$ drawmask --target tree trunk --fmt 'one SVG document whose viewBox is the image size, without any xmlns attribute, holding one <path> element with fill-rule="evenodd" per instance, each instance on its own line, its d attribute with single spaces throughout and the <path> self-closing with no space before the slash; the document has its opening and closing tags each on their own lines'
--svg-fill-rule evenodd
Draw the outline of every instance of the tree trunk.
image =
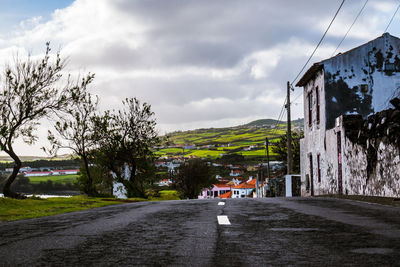
<svg viewBox="0 0 400 267">
<path fill-rule="evenodd" d="M 11 190 L 11 186 L 17 176 L 22 165 L 21 161 L 17 155 L 16 155 L 12 149 L 8 150 L 9 149 L 5 150 L 4 150 L 14 161 L 15 165 L 14 165 L 12 173 L 10 175 L 3 186 L 3 193 L 5 197 L 18 198 L 22 198 L 20 199 L 26 198 L 24 195 L 14 192 Z"/>
<path fill-rule="evenodd" d="M 93 187 L 93 181 L 90 173 L 88 160 L 86 156 L 82 156 L 82 159 L 84 163 L 84 167 L 87 175 L 88 180 L 86 194 L 87 192 L 88 196 L 95 196 L 96 194 L 96 193 Z"/>
</svg>

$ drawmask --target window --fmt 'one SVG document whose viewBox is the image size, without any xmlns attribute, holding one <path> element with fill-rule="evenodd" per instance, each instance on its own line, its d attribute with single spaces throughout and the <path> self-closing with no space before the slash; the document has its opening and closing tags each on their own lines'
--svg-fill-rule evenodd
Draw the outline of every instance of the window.
<svg viewBox="0 0 400 267">
<path fill-rule="evenodd" d="M 312 125 L 312 93 L 311 91 L 308 95 L 308 113 L 309 123 L 309 127 L 313 126 Z"/>
<path fill-rule="evenodd" d="M 313 159 L 312 154 L 309 155 L 310 173 L 310 184 L 311 196 L 315 195 L 314 194 L 314 182 L 313 178 L 314 180 L 313 173 Z"/>
<path fill-rule="evenodd" d="M 317 155 L 317 160 L 318 174 L 318 183 L 321 183 L 321 176 L 320 161 L 320 154 Z"/>
<path fill-rule="evenodd" d="M 317 85 L 315 92 L 316 90 L 316 116 L 317 124 L 319 124 L 320 120 L 320 102 L 319 89 Z"/>
</svg>

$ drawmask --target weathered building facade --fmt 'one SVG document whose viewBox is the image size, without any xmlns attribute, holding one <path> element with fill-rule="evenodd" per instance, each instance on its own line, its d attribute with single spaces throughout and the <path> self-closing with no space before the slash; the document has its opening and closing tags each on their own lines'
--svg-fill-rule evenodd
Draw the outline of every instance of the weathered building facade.
<svg viewBox="0 0 400 267">
<path fill-rule="evenodd" d="M 374 189 L 386 179 L 399 179 L 400 165 L 386 166 L 399 159 L 399 147 L 385 139 L 376 140 L 374 145 L 378 150 L 384 146 L 386 151 L 393 150 L 390 154 L 381 153 L 378 158 L 381 162 L 375 165 L 374 170 L 367 171 L 363 169 L 368 160 L 365 144 L 359 145 L 353 137 L 349 139 L 348 134 L 351 127 L 343 121 L 355 114 L 359 115 L 358 120 L 361 121 L 373 113 L 387 109 L 391 107 L 389 100 L 400 94 L 400 39 L 387 33 L 380 37 L 346 52 L 314 64 L 303 76 L 296 85 L 303 87 L 304 102 L 305 136 L 301 141 L 301 163 L 302 195 L 341 194 L 358 194 L 392 196 L 398 196 L 399 191 Z M 394 175 L 384 171 L 379 167 L 385 165 Z M 392 185 L 400 186 L 395 180 Z M 378 176 L 376 168 L 380 168 Z M 378 177 L 380 182 L 375 182 Z"/>
</svg>

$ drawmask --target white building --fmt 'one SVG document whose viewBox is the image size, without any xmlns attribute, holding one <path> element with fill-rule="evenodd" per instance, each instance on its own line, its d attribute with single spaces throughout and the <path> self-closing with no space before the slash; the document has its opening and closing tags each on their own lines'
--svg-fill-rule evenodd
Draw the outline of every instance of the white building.
<svg viewBox="0 0 400 267">
<path fill-rule="evenodd" d="M 304 105 L 304 137 L 301 141 L 301 169 L 302 195 L 341 194 L 368 194 L 366 190 L 370 176 L 364 171 L 362 166 L 358 169 L 354 169 L 350 163 L 352 157 L 364 153 L 362 148 L 351 144 L 347 138 L 348 132 L 343 127 L 343 117 L 337 118 L 343 115 L 359 114 L 364 119 L 375 112 L 390 108 L 389 100 L 396 94 L 400 96 L 400 39 L 386 33 L 381 36 L 365 44 L 343 53 L 317 63 L 310 67 L 296 85 L 303 87 Z M 395 160 L 397 151 L 392 156 Z M 361 162 L 369 162 L 366 158 Z"/>
<path fill-rule="evenodd" d="M 252 196 L 252 194 L 256 187 L 256 179 L 252 179 L 252 180 L 242 183 L 232 188 L 232 193 L 231 197 L 234 198 L 243 198 Z"/>
<path fill-rule="evenodd" d="M 40 171 L 38 172 L 25 172 L 24 175 L 26 177 L 43 176 L 47 176 L 52 175 L 52 172 L 50 171 Z"/>
<path fill-rule="evenodd" d="M 79 170 L 80 169 L 76 169 L 72 170 L 52 170 L 51 173 L 53 175 L 69 175 L 78 174 Z"/>
</svg>

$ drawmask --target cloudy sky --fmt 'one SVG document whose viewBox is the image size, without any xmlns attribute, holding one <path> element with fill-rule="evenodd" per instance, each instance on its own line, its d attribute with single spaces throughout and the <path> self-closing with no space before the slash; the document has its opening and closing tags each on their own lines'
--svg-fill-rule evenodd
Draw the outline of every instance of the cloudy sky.
<svg viewBox="0 0 400 267">
<path fill-rule="evenodd" d="M 248 1 L 236 0 L 60 0 L 0 0 L 0 68 L 5 65 L 13 55 L 37 55 L 43 53 L 46 41 L 50 41 L 54 51 L 60 49 L 62 56 L 69 58 L 68 71 L 75 74 L 93 72 L 97 75 L 90 90 L 100 96 L 102 109 L 118 108 L 122 99 L 135 96 L 151 104 L 156 115 L 160 135 L 175 130 L 239 125 L 259 118 L 277 118 L 285 98 L 287 81 L 293 80 L 315 47 L 339 6 L 342 0 L 254 0 Z M 344 51 L 382 35 L 399 2 L 398 0 L 369 0 L 363 12 L 338 51 Z M 321 46 L 310 63 L 330 57 L 366 0 L 347 0 Z M 296 87 L 292 97 L 294 101 L 292 118 L 303 118 L 301 90 Z M 42 154 L 38 148 L 46 144 L 41 140 L 36 146 L 28 147 L 18 143 L 17 152 L 26 155 Z M 400 36 L 400 14 L 397 14 L 388 31 L 393 35 Z M 46 130 L 43 126 L 38 132 L 43 137 Z"/>
</svg>

